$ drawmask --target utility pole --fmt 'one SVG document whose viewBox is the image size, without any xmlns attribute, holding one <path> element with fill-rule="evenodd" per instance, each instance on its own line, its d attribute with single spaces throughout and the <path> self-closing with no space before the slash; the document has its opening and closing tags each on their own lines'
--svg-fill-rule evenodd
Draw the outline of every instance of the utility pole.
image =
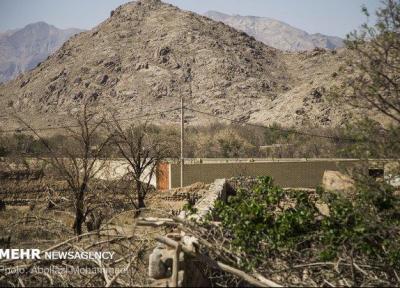
<svg viewBox="0 0 400 288">
<path fill-rule="evenodd" d="M 184 185 L 184 98 L 182 94 L 181 99 L 181 146 L 180 165 L 180 187 L 182 188 Z"/>
<path fill-rule="evenodd" d="M 185 137 L 184 130 L 184 124 L 185 120 L 184 117 L 184 108 L 185 110 L 184 103 L 184 95 L 186 94 L 186 90 L 185 93 L 181 93 L 181 142 L 180 169 L 181 171 L 180 176 L 180 183 L 181 189 L 184 185 L 184 135 Z M 189 83 L 189 95 L 191 99 L 192 93 L 192 82 L 191 84 L 192 78 L 191 73 L 191 69 L 188 65 L 184 76 L 184 81 L 185 83 Z"/>
</svg>

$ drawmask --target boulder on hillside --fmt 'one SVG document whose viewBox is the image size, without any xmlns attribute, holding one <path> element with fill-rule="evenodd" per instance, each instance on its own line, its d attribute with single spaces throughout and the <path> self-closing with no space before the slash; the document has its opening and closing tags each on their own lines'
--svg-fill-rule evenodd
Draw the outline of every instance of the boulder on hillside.
<svg viewBox="0 0 400 288">
<path fill-rule="evenodd" d="M 355 191 L 355 184 L 354 180 L 347 175 L 345 175 L 338 171 L 325 171 L 323 177 L 322 183 L 322 187 L 327 191 L 330 192 L 339 193 L 343 193 L 347 195 L 352 195 Z"/>
<path fill-rule="evenodd" d="M 386 164 L 385 167 L 385 173 L 384 177 L 386 182 L 393 186 L 397 188 L 400 188 L 400 163 L 396 161 L 395 162 L 391 162 Z"/>
</svg>

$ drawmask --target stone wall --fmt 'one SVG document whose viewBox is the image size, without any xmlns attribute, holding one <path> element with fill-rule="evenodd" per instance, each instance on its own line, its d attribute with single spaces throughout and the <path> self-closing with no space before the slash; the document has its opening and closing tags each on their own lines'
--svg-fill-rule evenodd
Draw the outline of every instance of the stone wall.
<svg viewBox="0 0 400 288">
<path fill-rule="evenodd" d="M 217 200 L 227 201 L 227 183 L 226 179 L 217 179 L 211 184 L 209 189 L 207 193 L 196 203 L 194 207 L 197 211 L 195 216 L 191 218 L 203 219 L 208 213 L 212 211 Z"/>
</svg>

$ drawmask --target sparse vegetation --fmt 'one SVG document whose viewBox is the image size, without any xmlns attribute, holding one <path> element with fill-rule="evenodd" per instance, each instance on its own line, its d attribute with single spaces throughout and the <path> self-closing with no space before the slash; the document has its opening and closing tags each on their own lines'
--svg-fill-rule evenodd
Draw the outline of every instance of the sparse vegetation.
<svg viewBox="0 0 400 288">
<path fill-rule="evenodd" d="M 330 139 L 317 138 L 310 136 L 290 133 L 291 128 L 285 128 L 275 123 L 269 128 L 250 127 L 233 124 L 220 124 L 216 123 L 208 126 L 187 126 L 185 146 L 185 156 L 189 158 L 250 158 L 254 157 L 279 158 L 300 158 L 357 157 L 351 149 L 353 142 L 341 138 L 350 139 L 355 128 L 350 126 L 346 129 L 314 128 L 305 128 L 303 132 L 334 137 Z M 49 154 L 47 150 L 37 138 L 22 134 L 16 134 L 2 137 L 0 141 L 0 147 L 12 154 L 22 154 L 33 157 L 37 156 L 44 157 Z M 165 158 L 176 158 L 176 149 L 179 138 L 179 129 L 175 126 L 164 127 L 148 123 L 153 136 L 163 143 L 166 149 Z M 70 138 L 60 134 L 56 134 L 45 137 L 47 142 L 56 148 L 62 143 L 73 145 Z M 107 155 L 117 158 L 122 156 L 119 149 L 116 145 L 110 145 L 107 149 Z M 366 135 L 353 139 L 366 142 Z M 121 126 L 123 130 L 127 131 L 125 126 Z"/>
<path fill-rule="evenodd" d="M 39 135 L 37 131 L 20 118 L 21 122 L 39 139 L 39 143 L 47 150 L 48 156 L 41 159 L 59 173 L 57 174 L 67 182 L 71 193 L 70 197 L 74 204 L 75 210 L 75 220 L 73 226 L 76 235 L 82 234 L 82 227 L 88 215 L 94 212 L 95 207 L 92 207 L 92 197 L 96 197 L 95 190 L 92 186 L 92 181 L 94 177 L 102 168 L 102 162 L 98 161 L 103 155 L 105 149 L 109 142 L 110 137 L 103 138 L 99 137 L 99 132 L 103 127 L 105 121 L 104 117 L 92 110 L 87 102 L 83 107 L 81 112 L 76 117 L 77 131 L 72 128 L 66 128 L 66 134 L 71 138 L 68 143 L 58 142 L 59 145 L 55 147 L 45 139 Z"/>
</svg>

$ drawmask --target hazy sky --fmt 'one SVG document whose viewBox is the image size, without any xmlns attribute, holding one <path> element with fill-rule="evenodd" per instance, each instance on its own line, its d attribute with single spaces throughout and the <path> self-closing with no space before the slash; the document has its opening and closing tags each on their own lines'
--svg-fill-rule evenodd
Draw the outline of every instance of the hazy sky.
<svg viewBox="0 0 400 288">
<path fill-rule="evenodd" d="M 361 13 L 362 4 L 366 6 L 373 12 L 379 5 L 381 0 L 165 0 L 168 2 L 186 10 L 191 10 L 199 13 L 203 13 L 209 10 L 215 10 L 231 14 L 262 16 L 278 19 L 310 33 L 320 33 L 344 37 L 349 32 L 355 29 L 367 19 Z M 11 29 L 20 28 L 32 22 L 44 21 L 60 28 L 68 28 L 72 27 L 88 29 L 94 27 L 109 16 L 111 10 L 128 1 L 124 0 L 0 0 L 0 31 Z"/>
</svg>

